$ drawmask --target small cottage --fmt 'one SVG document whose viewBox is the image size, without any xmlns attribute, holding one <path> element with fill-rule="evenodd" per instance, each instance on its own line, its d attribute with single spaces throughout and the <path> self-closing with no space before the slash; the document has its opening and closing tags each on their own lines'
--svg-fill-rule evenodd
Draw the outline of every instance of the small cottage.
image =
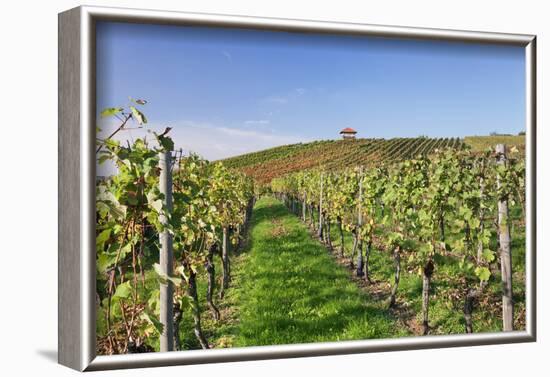
<svg viewBox="0 0 550 377">
<path fill-rule="evenodd" d="M 358 132 L 353 129 L 348 127 L 341 130 L 340 133 L 341 134 L 343 139 L 355 139 L 355 136 L 357 133 Z"/>
</svg>

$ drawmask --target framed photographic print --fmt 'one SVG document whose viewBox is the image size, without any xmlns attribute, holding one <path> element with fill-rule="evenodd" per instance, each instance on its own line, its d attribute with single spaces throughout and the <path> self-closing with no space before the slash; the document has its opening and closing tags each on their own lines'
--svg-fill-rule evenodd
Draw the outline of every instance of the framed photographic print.
<svg viewBox="0 0 550 377">
<path fill-rule="evenodd" d="M 535 211 L 536 117 L 535 36 L 507 34 L 93 7 L 81 7 L 59 14 L 59 363 L 80 371 L 95 370 L 523 342 L 536 340 Z"/>
</svg>

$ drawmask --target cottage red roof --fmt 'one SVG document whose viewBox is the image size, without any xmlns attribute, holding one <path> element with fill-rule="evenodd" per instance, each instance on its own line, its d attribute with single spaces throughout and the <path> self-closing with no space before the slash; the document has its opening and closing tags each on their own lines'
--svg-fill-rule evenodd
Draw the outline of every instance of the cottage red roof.
<svg viewBox="0 0 550 377">
<path fill-rule="evenodd" d="M 345 128 L 340 131 L 340 134 L 355 134 L 358 132 L 353 129 L 348 127 L 349 128 Z"/>
</svg>

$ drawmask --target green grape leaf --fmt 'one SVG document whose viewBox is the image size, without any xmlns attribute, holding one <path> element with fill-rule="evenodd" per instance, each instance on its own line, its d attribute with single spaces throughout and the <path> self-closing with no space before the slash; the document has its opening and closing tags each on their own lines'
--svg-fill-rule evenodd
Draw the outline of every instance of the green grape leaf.
<svg viewBox="0 0 550 377">
<path fill-rule="evenodd" d="M 159 144 L 164 151 L 173 151 L 174 149 L 174 144 L 173 140 L 169 137 L 165 136 L 157 136 L 157 139 Z"/>
<path fill-rule="evenodd" d="M 113 298 L 127 298 L 131 295 L 132 291 L 132 287 L 129 280 L 117 286 L 116 290 L 113 296 Z"/>
<path fill-rule="evenodd" d="M 170 281 L 175 285 L 181 285 L 183 279 L 175 277 L 171 277 L 164 273 L 161 268 L 160 264 L 156 263 L 153 266 L 156 273 L 162 282 L 167 283 L 165 282 Z"/>
<path fill-rule="evenodd" d="M 103 247 L 106 241 L 110 238 L 111 232 L 111 228 L 107 228 L 101 232 L 96 236 L 96 250 L 103 250 Z"/>
<path fill-rule="evenodd" d="M 159 213 L 161 213 L 163 204 L 161 199 L 158 199 L 158 196 L 152 191 L 147 194 L 147 196 L 148 204 Z"/>
<path fill-rule="evenodd" d="M 141 314 L 140 317 L 154 327 L 158 334 L 162 334 L 164 326 L 163 325 L 160 321 L 155 315 L 151 313 L 146 311 Z"/>
<path fill-rule="evenodd" d="M 104 273 L 107 269 L 113 265 L 117 257 L 109 254 L 103 253 L 98 256 L 96 264 L 97 266 L 97 272 L 100 273 Z"/>
<path fill-rule="evenodd" d="M 482 259 L 487 262 L 490 263 L 494 261 L 495 259 L 495 253 L 492 251 L 488 249 L 484 249 L 481 255 Z"/>
<path fill-rule="evenodd" d="M 123 111 L 123 108 L 119 107 L 110 107 L 112 108 L 107 108 L 103 110 L 100 114 L 101 117 L 106 117 L 113 116 Z"/>
<path fill-rule="evenodd" d="M 475 273 L 478 278 L 482 281 L 488 281 L 491 275 L 491 274 L 490 270 L 486 267 L 478 267 L 475 269 Z"/>
<path fill-rule="evenodd" d="M 130 106 L 130 109 L 132 113 L 133 118 L 141 125 L 147 123 L 147 119 L 143 113 L 133 106 Z"/>
</svg>

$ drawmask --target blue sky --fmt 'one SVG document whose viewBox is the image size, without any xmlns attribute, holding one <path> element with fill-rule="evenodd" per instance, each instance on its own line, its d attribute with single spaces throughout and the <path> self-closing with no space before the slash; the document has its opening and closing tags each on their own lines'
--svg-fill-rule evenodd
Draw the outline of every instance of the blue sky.
<svg viewBox="0 0 550 377">
<path fill-rule="evenodd" d="M 525 66 L 523 48 L 429 41 L 420 41 L 243 30 L 112 23 L 99 23 L 97 27 L 97 112 L 106 107 L 127 105 L 128 97 L 147 99 L 148 103 L 143 109 L 150 122 L 149 127 L 160 131 L 169 125 L 177 146 L 200 154 L 209 159 L 217 159 L 295 142 L 339 138 L 338 131 L 346 126 L 356 129 L 359 137 L 409 137 L 423 135 L 438 137 L 457 137 L 488 134 L 492 131 L 517 134 L 525 126 Z M 99 120 L 104 133 L 113 129 L 112 120 Z M 120 136 L 129 139 L 141 136 L 142 130 L 134 130 Z"/>
</svg>

